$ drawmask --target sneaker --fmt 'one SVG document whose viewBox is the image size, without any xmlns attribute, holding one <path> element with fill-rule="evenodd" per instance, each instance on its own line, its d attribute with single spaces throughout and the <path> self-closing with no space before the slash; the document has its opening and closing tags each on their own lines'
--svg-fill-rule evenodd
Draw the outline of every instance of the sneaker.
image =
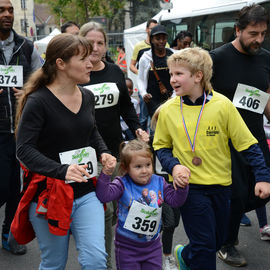
<svg viewBox="0 0 270 270">
<path fill-rule="evenodd" d="M 242 219 L 241 217 L 240 225 L 243 226 L 251 226 L 251 222 L 249 218 L 248 218 L 246 214 L 243 214 Z"/>
<path fill-rule="evenodd" d="M 164 258 L 163 261 L 163 270 L 177 270 L 177 268 L 175 260 L 173 256 L 171 255 L 167 256 L 162 257 Z"/>
<path fill-rule="evenodd" d="M 179 270 L 189 270 L 189 269 L 186 265 L 183 259 L 181 254 L 184 248 L 184 246 L 182 245 L 177 245 L 177 247 L 176 245 L 174 249 L 174 253 L 177 263 L 177 264 L 179 268 Z"/>
<path fill-rule="evenodd" d="M 269 225 L 265 225 L 264 227 L 260 229 L 260 236 L 261 240 L 268 241 L 266 240 L 270 240 L 270 227 Z"/>
<path fill-rule="evenodd" d="M 238 251 L 234 246 L 223 246 L 218 252 L 218 257 L 226 263 L 232 266 L 238 267 L 245 266 L 247 263 L 245 259 Z"/>
<path fill-rule="evenodd" d="M 12 254 L 19 255 L 24 255 L 27 251 L 27 249 L 25 245 L 19 245 L 16 241 L 12 235 L 9 240 L 9 234 L 6 234 L 2 233 L 2 248 L 12 253 Z"/>
</svg>

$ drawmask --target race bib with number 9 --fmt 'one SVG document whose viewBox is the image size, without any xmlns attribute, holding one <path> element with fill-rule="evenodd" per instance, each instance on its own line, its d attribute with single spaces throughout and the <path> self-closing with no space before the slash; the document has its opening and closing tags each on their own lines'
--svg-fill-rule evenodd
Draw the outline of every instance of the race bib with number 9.
<svg viewBox="0 0 270 270">
<path fill-rule="evenodd" d="M 124 227 L 126 229 L 139 234 L 150 235 L 155 235 L 157 232 L 159 228 L 161 217 L 161 208 L 155 208 L 145 205 L 134 200 L 129 210 L 128 215 L 125 222 Z"/>
<path fill-rule="evenodd" d="M 117 83 L 102 83 L 98 84 L 90 85 L 83 87 L 89 90 L 94 94 L 95 98 L 95 109 L 97 109 L 109 107 L 114 106 L 118 103 L 119 97 L 119 90 L 116 84 Z"/>
<path fill-rule="evenodd" d="M 70 164 L 68 165 L 74 164 L 83 165 L 87 164 L 87 168 L 86 169 L 88 173 L 89 173 L 91 178 L 97 176 L 97 162 L 96 153 L 95 149 L 89 146 L 90 147 L 86 147 L 74 150 L 59 153 L 61 164 Z M 76 181 L 66 180 L 65 183 L 71 183 Z"/>
<path fill-rule="evenodd" d="M 258 89 L 257 88 L 242 84 L 239 83 L 236 89 L 236 91 L 233 100 L 233 104 L 238 108 L 239 108 L 255 112 L 256 113 L 262 114 L 263 113 L 267 103 L 270 96 L 270 95 Z"/>
<path fill-rule="evenodd" d="M 4 86 L 5 87 L 22 87 L 23 85 L 23 66 L 10 66 L 0 65 L 0 87 Z"/>
</svg>

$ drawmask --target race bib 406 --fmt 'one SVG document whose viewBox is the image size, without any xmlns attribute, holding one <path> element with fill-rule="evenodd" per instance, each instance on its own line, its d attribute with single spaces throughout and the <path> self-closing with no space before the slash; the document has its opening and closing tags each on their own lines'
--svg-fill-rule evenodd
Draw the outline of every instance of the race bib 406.
<svg viewBox="0 0 270 270">
<path fill-rule="evenodd" d="M 257 88 L 242 84 L 238 84 L 233 100 L 233 104 L 238 108 L 239 108 L 255 112 L 256 113 L 262 114 L 263 113 L 267 103 L 270 96 L 270 95 L 258 89 Z"/>
</svg>

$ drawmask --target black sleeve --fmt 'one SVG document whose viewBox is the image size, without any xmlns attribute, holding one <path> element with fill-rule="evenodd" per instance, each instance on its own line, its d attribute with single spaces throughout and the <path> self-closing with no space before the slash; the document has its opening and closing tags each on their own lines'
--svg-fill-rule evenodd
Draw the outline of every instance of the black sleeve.
<svg viewBox="0 0 270 270">
<path fill-rule="evenodd" d="M 35 99 L 30 96 L 27 101 L 23 110 L 22 116 L 18 126 L 17 138 L 16 145 L 16 149 L 17 157 L 22 164 L 31 171 L 50 177 L 65 180 L 66 171 L 69 165 L 63 165 L 53 160 L 48 158 L 39 151 L 37 146 L 40 132 L 41 132 L 43 124 L 46 120 L 46 116 L 42 104 Z"/>
<path fill-rule="evenodd" d="M 212 59 L 213 63 L 213 73 L 215 69 L 216 59 L 216 55 L 214 51 L 210 51 L 209 53 Z"/>
<path fill-rule="evenodd" d="M 134 134 L 135 136 L 135 132 L 140 126 L 139 120 L 134 107 L 132 103 L 127 89 L 123 72 L 121 71 L 120 77 L 119 81 L 120 81 L 119 85 L 120 95 L 120 114 L 130 129 Z"/>
<path fill-rule="evenodd" d="M 255 178 L 256 182 L 270 182 L 270 168 L 266 165 L 264 157 L 262 152 L 261 149 L 258 144 L 253 144 L 247 149 L 241 152 L 245 157 L 248 162 L 248 163 L 252 168 Z"/>
<path fill-rule="evenodd" d="M 211 83 L 214 89 L 216 89 L 216 77 L 215 75 L 217 74 L 215 74 L 217 70 L 218 64 L 219 66 L 218 61 L 218 57 L 215 50 L 211 51 L 209 53 L 212 59 L 213 65 L 212 70 L 213 72 L 211 80 Z"/>
</svg>

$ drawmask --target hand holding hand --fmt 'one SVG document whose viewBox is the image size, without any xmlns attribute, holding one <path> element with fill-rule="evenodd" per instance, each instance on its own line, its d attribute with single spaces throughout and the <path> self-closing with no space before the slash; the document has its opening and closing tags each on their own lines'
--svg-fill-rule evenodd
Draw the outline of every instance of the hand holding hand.
<svg viewBox="0 0 270 270">
<path fill-rule="evenodd" d="M 85 176 L 88 178 L 90 178 L 90 176 L 88 172 L 86 171 L 87 165 L 88 164 L 82 165 L 73 164 L 68 167 L 67 172 L 65 178 L 67 181 L 84 182 L 88 182 L 88 180 L 83 177 Z"/>
<path fill-rule="evenodd" d="M 116 166 L 116 164 L 117 162 L 115 157 L 109 154 L 105 153 L 101 154 L 101 160 L 100 160 L 103 166 L 102 171 L 104 174 L 108 175 L 112 175 L 113 172 Z"/>
<path fill-rule="evenodd" d="M 255 186 L 255 195 L 261 198 L 261 199 L 265 199 L 270 196 L 270 183 L 266 182 L 257 182 Z"/>
<path fill-rule="evenodd" d="M 177 188 L 178 187 L 185 188 L 189 183 L 189 178 L 191 174 L 190 170 L 185 166 L 178 164 L 173 167 L 172 175 L 173 177 L 173 185 L 176 190 Z"/>
<path fill-rule="evenodd" d="M 140 128 L 138 129 L 137 129 L 135 133 L 136 133 L 137 138 L 147 143 L 149 142 L 149 134 L 145 131 Z"/>
</svg>

